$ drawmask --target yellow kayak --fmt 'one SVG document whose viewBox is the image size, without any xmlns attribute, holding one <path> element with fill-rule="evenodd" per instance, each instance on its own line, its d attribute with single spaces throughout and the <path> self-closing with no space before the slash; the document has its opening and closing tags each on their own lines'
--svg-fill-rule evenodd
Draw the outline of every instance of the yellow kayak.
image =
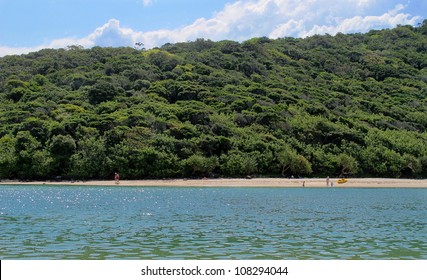
<svg viewBox="0 0 427 280">
<path fill-rule="evenodd" d="M 340 178 L 337 182 L 338 184 L 342 184 L 347 182 L 348 180 L 343 178 L 341 180 Z"/>
</svg>

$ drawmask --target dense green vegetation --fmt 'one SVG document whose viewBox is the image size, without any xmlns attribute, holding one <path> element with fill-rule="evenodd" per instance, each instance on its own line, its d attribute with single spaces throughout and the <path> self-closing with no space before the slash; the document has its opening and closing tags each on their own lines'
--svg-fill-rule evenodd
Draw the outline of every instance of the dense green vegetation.
<svg viewBox="0 0 427 280">
<path fill-rule="evenodd" d="M 256 38 L 240 43 L 229 41 L 214 42 L 202 39 L 186 43 L 168 44 L 153 50 L 138 50 L 131 48 L 100 48 L 84 49 L 77 46 L 56 50 L 47 49 L 25 55 L 0 57 L 0 179 L 51 179 L 57 177 L 76 179 L 111 178 L 116 170 L 126 179 L 217 176 L 340 176 L 427 177 L 427 21 L 418 27 L 400 26 L 390 30 L 374 31 L 364 34 L 315 36 L 303 39 L 287 38 L 278 39 Z"/>
</svg>

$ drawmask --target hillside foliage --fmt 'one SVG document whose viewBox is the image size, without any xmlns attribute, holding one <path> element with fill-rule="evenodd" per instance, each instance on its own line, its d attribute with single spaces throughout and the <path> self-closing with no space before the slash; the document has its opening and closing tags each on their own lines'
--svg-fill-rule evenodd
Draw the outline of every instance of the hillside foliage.
<svg viewBox="0 0 427 280">
<path fill-rule="evenodd" d="M 418 27 L 404 26 L 361 34 L 318 35 L 302 39 L 290 38 L 271 39 L 263 37 L 242 42 L 198 40 L 192 42 L 171 44 L 149 50 L 129 48 L 84 48 L 76 46 L 56 50 L 46 49 L 25 55 L 0 57 L 0 179 L 46 180 L 58 177 L 70 179 L 111 179 L 115 171 L 124 179 L 195 177 L 292 176 L 359 176 L 427 178 L 427 21 Z"/>
</svg>

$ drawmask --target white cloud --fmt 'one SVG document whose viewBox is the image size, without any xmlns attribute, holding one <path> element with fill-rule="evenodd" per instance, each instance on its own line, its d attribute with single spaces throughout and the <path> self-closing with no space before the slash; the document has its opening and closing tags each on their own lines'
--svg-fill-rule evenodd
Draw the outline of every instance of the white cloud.
<svg viewBox="0 0 427 280">
<path fill-rule="evenodd" d="M 358 0 L 356 1 L 358 6 L 361 7 L 366 7 L 373 3 L 374 2 L 376 1 L 374 0 Z"/>
<path fill-rule="evenodd" d="M 153 4 L 153 3 L 157 1 L 158 0 L 137 0 L 136 2 L 139 4 L 141 4 L 146 7 L 147 6 L 149 6 Z"/>
<path fill-rule="evenodd" d="M 156 1 L 154 0 L 142 0 L 142 2 L 144 6 L 148 6 L 154 3 Z"/>
<path fill-rule="evenodd" d="M 380 16 L 364 16 L 366 17 L 357 16 L 350 18 L 344 19 L 339 21 L 337 25 L 329 25 L 331 26 L 323 25 L 321 26 L 317 25 L 313 26 L 313 28 L 307 32 L 303 31 L 299 34 L 300 37 L 304 37 L 313 35 L 318 34 L 329 34 L 334 35 L 339 32 L 343 33 L 347 33 L 366 32 L 372 29 L 378 29 L 386 27 L 391 27 L 395 26 L 399 24 L 408 25 L 416 25 L 416 23 L 420 21 L 421 18 L 416 16 L 412 18 L 409 14 L 399 13 L 399 12 L 404 9 L 404 5 L 398 5 L 392 10 Z"/>
<path fill-rule="evenodd" d="M 115 47 L 124 46 L 132 46 L 135 42 L 135 38 L 140 33 L 128 28 L 124 28 L 120 26 L 120 21 L 115 19 L 111 19 L 101 27 L 97 28 L 92 34 L 87 37 L 89 43 L 94 45 Z"/>
<path fill-rule="evenodd" d="M 110 19 L 107 23 L 97 29 L 85 38 L 65 38 L 54 40 L 50 43 L 29 48 L 16 48 L 0 46 L 0 57 L 6 55 L 27 53 L 45 48 L 49 48 L 53 49 L 62 48 L 73 45 L 79 45 L 88 48 L 95 46 L 115 47 L 124 46 L 133 46 L 140 38 L 142 33 L 133 30 L 129 28 L 124 28 L 120 26 L 119 20 L 114 19 Z"/>
<path fill-rule="evenodd" d="M 48 44 L 31 48 L 16 48 L 0 47 L 0 55 L 23 53 L 44 48 L 59 48 L 71 45 L 81 45 L 87 48 L 95 46 L 134 46 L 136 42 L 143 42 L 146 48 L 151 48 L 168 43 L 183 42 L 200 38 L 215 40 L 221 40 L 225 39 L 241 41 L 254 37 L 267 36 L 274 38 L 290 36 L 295 37 L 303 37 L 315 34 L 323 34 L 328 33 L 333 35 L 339 32 L 345 33 L 366 32 L 372 29 L 390 28 L 400 24 L 407 24 L 414 25 L 422 19 L 403 12 L 406 6 L 398 5 L 391 10 L 382 14 L 370 14 L 369 11 L 377 9 L 385 3 L 379 0 L 308 0 L 304 1 L 292 0 L 249 0 L 247 1 L 237 1 L 225 5 L 225 7 L 210 18 L 199 18 L 192 23 L 176 29 L 166 29 L 143 32 L 120 26 L 120 20 L 112 19 L 85 38 L 66 38 L 53 41 Z M 157 0 L 144 0 L 143 4 L 148 5 Z"/>
<path fill-rule="evenodd" d="M 22 54 L 31 52 L 35 50 L 39 50 L 41 48 L 24 48 L 26 47 L 17 48 L 4 46 L 0 46 L 0 57 L 6 56 L 7 55 Z"/>
</svg>

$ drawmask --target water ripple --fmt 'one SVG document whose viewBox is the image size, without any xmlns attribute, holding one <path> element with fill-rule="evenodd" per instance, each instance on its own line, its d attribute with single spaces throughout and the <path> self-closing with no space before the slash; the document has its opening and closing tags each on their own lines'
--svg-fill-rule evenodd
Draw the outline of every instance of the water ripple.
<svg viewBox="0 0 427 280">
<path fill-rule="evenodd" d="M 269 189 L 221 188 L 215 189 L 177 188 L 58 187 L 36 186 L 3 186 L 0 190 L 0 225 L 2 234 L 0 238 L 0 259 L 7 259 L 427 259 L 427 190 L 379 189 Z"/>
</svg>

